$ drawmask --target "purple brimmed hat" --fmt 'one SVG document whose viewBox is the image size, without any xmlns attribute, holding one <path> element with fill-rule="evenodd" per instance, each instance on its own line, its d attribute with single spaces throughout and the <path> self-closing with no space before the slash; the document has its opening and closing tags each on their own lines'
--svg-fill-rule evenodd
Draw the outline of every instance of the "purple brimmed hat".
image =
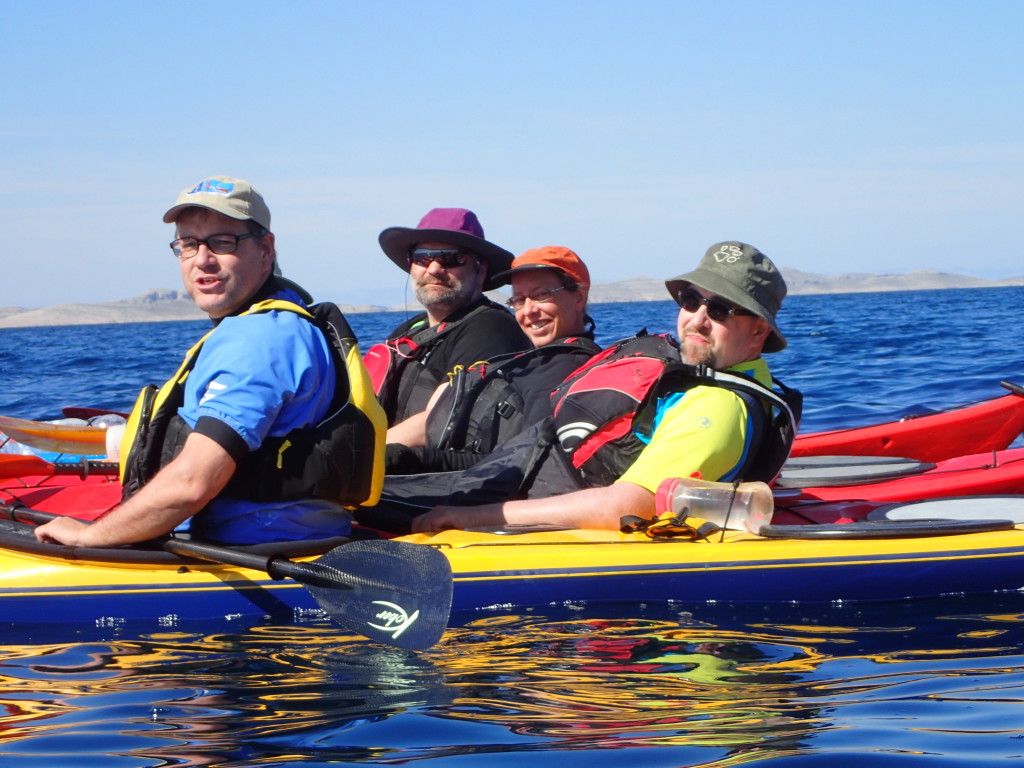
<svg viewBox="0 0 1024 768">
<path fill-rule="evenodd" d="M 390 227 L 381 232 L 378 239 L 383 252 L 404 271 L 409 272 L 409 256 L 418 243 L 426 242 L 449 243 L 476 255 L 488 263 L 487 277 L 482 290 L 493 290 L 509 282 L 507 273 L 513 260 L 513 254 L 484 239 L 484 232 L 475 213 L 467 209 L 455 208 L 435 208 L 428 212 L 420 221 L 416 228 Z"/>
</svg>

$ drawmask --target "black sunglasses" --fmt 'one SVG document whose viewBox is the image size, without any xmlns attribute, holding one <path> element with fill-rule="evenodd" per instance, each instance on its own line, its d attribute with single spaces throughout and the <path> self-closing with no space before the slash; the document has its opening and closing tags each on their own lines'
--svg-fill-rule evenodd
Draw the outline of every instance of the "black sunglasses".
<svg viewBox="0 0 1024 768">
<path fill-rule="evenodd" d="M 701 305 L 706 307 L 708 317 L 713 321 L 720 323 L 726 322 L 730 317 L 738 315 L 745 316 L 753 316 L 754 313 L 729 303 L 716 297 L 706 298 L 691 288 L 686 288 L 677 292 L 677 302 L 686 312 L 696 313 Z"/>
<path fill-rule="evenodd" d="M 412 251 L 409 257 L 409 263 L 425 268 L 436 262 L 442 267 L 448 269 L 466 264 L 468 254 L 458 250 L 418 248 Z"/>
</svg>

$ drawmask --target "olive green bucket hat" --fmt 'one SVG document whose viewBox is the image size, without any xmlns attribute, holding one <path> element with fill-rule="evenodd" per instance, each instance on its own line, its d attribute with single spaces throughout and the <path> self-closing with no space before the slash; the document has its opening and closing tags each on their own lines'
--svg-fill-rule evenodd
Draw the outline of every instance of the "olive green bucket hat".
<svg viewBox="0 0 1024 768">
<path fill-rule="evenodd" d="M 721 297 L 767 321 L 772 332 L 766 340 L 762 351 L 766 353 L 776 352 L 786 348 L 787 342 L 776 322 L 776 316 L 787 293 L 787 286 L 780 272 L 770 259 L 753 246 L 735 241 L 726 241 L 711 246 L 696 269 L 665 281 L 668 290 L 673 299 L 679 302 L 680 293 L 689 285 L 694 285 Z"/>
</svg>

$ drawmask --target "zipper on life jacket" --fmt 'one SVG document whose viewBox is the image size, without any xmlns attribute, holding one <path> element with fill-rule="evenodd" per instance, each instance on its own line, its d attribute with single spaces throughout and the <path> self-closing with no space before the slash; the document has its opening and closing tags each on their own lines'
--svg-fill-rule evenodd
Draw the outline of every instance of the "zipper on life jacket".
<svg viewBox="0 0 1024 768">
<path fill-rule="evenodd" d="M 283 452 L 287 449 L 292 445 L 291 441 L 286 439 L 279 448 L 277 452 L 277 458 L 276 465 L 278 469 L 283 469 Z"/>
</svg>

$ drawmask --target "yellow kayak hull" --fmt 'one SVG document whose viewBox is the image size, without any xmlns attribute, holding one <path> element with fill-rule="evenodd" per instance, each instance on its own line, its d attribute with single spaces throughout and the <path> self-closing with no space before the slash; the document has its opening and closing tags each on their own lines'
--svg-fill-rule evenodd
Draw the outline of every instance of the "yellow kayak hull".
<svg viewBox="0 0 1024 768">
<path fill-rule="evenodd" d="M 958 535 L 836 540 L 789 540 L 732 532 L 704 541 L 653 541 L 640 534 L 575 530 L 507 534 L 457 531 L 402 537 L 406 541 L 439 548 L 451 562 L 454 576 L 454 612 L 458 615 L 552 605 L 667 602 L 694 605 L 713 603 L 768 604 L 894 601 L 957 594 L 1017 590 L 1024 586 L 1024 530 L 1019 526 L 1009 530 Z M 272 616 L 299 619 L 320 615 L 314 600 L 301 585 L 243 568 L 181 561 L 165 553 L 153 553 L 154 562 L 103 562 L 100 554 L 52 547 L 52 552 L 0 549 L 0 618 L 9 623 L 74 623 L 95 628 L 142 620 L 169 627 L 186 621 Z"/>
</svg>

